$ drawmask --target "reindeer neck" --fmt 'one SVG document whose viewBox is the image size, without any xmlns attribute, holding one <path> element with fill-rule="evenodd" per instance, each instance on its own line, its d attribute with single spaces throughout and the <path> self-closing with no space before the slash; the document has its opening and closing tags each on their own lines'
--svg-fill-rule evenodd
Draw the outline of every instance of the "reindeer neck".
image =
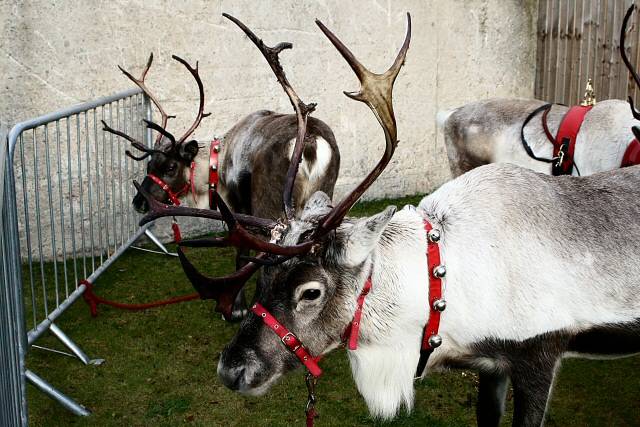
<svg viewBox="0 0 640 427">
<path fill-rule="evenodd" d="M 363 272 L 364 280 L 371 270 L 372 287 L 364 305 L 358 349 L 348 353 L 356 385 L 374 414 L 383 417 L 393 416 L 402 406 L 410 408 L 413 402 L 413 379 L 418 361 L 423 328 L 428 318 L 428 276 L 426 254 L 427 245 L 422 216 L 417 210 L 404 209 L 395 215 L 389 223 L 371 256 L 370 270 Z M 356 296 L 360 289 L 353 291 Z"/>
<path fill-rule="evenodd" d="M 199 143 L 200 148 L 196 157 L 193 163 L 193 170 L 190 168 L 185 168 L 184 172 L 185 176 L 184 181 L 191 182 L 189 194 L 185 197 L 187 203 L 190 207 L 194 207 L 202 209 L 209 209 L 209 171 L 211 148 L 212 140 Z M 221 150 L 218 157 L 220 164 L 223 157 L 223 150 L 224 145 L 222 139 L 220 139 Z M 217 185 L 217 191 L 224 191 L 220 181 Z"/>
</svg>

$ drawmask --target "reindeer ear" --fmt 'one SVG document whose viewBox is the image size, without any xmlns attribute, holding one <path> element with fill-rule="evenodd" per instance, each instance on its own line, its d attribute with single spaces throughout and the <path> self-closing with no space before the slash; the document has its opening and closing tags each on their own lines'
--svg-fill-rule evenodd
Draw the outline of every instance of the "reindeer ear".
<svg viewBox="0 0 640 427">
<path fill-rule="evenodd" d="M 345 230 L 346 234 L 342 249 L 343 258 L 343 262 L 350 266 L 357 266 L 364 262 L 376 245 L 387 225 L 397 210 L 396 206 L 389 206 L 382 212 L 371 217 L 359 219 L 352 225 L 350 229 Z"/>
<path fill-rule="evenodd" d="M 188 162 L 191 162 L 196 156 L 198 154 L 199 148 L 198 142 L 194 140 L 191 140 L 180 145 L 179 151 L 179 155 Z"/>
</svg>

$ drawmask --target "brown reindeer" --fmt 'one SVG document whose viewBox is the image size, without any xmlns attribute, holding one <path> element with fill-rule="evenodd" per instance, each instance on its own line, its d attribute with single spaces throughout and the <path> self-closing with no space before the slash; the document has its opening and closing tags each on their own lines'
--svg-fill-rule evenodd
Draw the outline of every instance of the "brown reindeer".
<svg viewBox="0 0 640 427">
<path fill-rule="evenodd" d="M 255 112 L 245 117 L 226 133 L 222 139 L 204 142 L 188 139 L 208 114 L 204 114 L 204 91 L 197 67 L 193 68 L 185 61 L 177 56 L 172 57 L 185 66 L 195 79 L 199 90 L 199 106 L 195 121 L 180 138 L 174 137 L 167 129 L 168 115 L 144 82 L 153 60 L 152 54 L 139 80 L 120 67 L 121 71 L 147 94 L 161 114 L 161 124 L 147 122 L 148 127 L 159 133 L 152 149 L 131 137 L 104 124 L 104 130 L 129 140 L 133 147 L 144 153 L 138 157 L 127 151 L 127 155 L 137 160 L 149 159 L 146 176 L 141 187 L 160 202 L 179 205 L 183 201 L 193 208 L 215 209 L 215 193 L 222 195 L 234 212 L 278 220 L 284 215 L 281 197 L 287 172 L 289 171 L 298 127 L 296 115 L 280 114 L 265 110 Z M 300 210 L 315 191 L 322 191 L 332 197 L 340 162 L 339 152 L 333 132 L 323 121 L 309 117 L 295 187 L 291 189 L 293 202 L 286 209 L 293 211 Z M 245 297 L 241 291 L 233 310 L 225 317 L 233 321 L 241 319 L 246 313 Z M 134 209 L 142 213 L 148 212 L 148 202 L 138 193 L 133 200 Z M 244 266 L 247 250 L 238 249 L 236 259 L 236 268 Z"/>
</svg>

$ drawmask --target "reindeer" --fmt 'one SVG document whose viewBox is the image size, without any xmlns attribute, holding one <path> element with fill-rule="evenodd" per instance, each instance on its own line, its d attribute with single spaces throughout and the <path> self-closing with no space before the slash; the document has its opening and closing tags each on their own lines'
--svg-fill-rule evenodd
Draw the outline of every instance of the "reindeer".
<svg viewBox="0 0 640 427">
<path fill-rule="evenodd" d="M 284 222 L 233 214 L 220 197 L 220 213 L 166 206 L 150 199 L 150 212 L 143 223 L 162 216 L 187 215 L 226 220 L 229 231 L 228 237 L 185 243 L 185 246 L 238 246 L 259 251 L 253 261 L 226 278 L 209 278 L 199 273 L 179 248 L 183 269 L 203 299 L 216 299 L 221 310 L 230 310 L 232 300 L 249 276 L 263 267 L 256 298 L 247 317 L 220 357 L 217 374 L 228 388 L 250 395 L 263 395 L 283 374 L 305 365 L 312 385 L 321 373 L 317 358 L 347 343 L 353 377 L 373 416 L 387 419 L 413 406 L 413 379 L 446 368 L 466 368 L 480 371 L 477 417 L 479 426 L 499 426 L 509 381 L 514 388 L 514 426 L 542 426 L 554 379 L 564 356 L 617 357 L 640 352 L 640 205 L 640 167 L 636 166 L 582 177 L 553 177 L 511 164 L 483 165 L 447 183 L 415 206 L 398 211 L 392 206 L 371 217 L 352 219 L 345 215 L 388 164 L 397 146 L 397 130 L 391 96 L 393 83 L 405 59 L 411 35 L 410 17 L 405 41 L 392 67 L 381 75 L 369 72 L 340 40 L 319 21 L 315 21 L 353 70 L 361 83 L 360 92 L 346 94 L 370 107 L 384 131 L 386 149 L 380 161 L 364 181 L 334 207 L 326 194 L 317 192 L 309 198 L 302 212 Z M 253 236 L 246 227 L 263 229 L 273 237 L 268 243 Z M 308 420 L 313 420 L 315 399 L 310 398 Z"/>
<path fill-rule="evenodd" d="M 560 125 L 570 108 L 563 105 L 552 105 L 539 100 L 513 99 L 491 99 L 473 102 L 453 110 L 439 113 L 437 119 L 439 126 L 443 128 L 444 138 L 451 174 L 456 177 L 476 167 L 493 162 L 506 162 L 516 164 L 539 172 L 556 175 L 564 174 L 587 175 L 640 163 L 640 142 L 628 131 L 637 124 L 638 117 L 630 113 L 627 102 L 620 100 L 607 100 L 597 103 L 586 113 L 572 148 L 568 144 L 559 149 L 562 142 L 552 135 L 557 135 Z M 623 59 L 628 62 L 626 52 L 622 51 Z"/>
<path fill-rule="evenodd" d="M 296 115 L 280 114 L 265 110 L 257 111 L 245 117 L 235 125 L 220 140 L 204 141 L 188 140 L 203 119 L 209 115 L 204 113 L 204 91 L 197 67 L 193 68 L 180 57 L 172 57 L 185 66 L 195 79 L 199 92 L 199 108 L 194 122 L 179 139 L 166 130 L 169 116 L 144 82 L 154 57 L 152 53 L 139 79 L 119 66 L 121 71 L 147 95 L 161 113 L 161 123 L 146 122 L 148 127 L 158 132 L 153 149 L 148 147 L 128 135 L 113 129 L 103 122 L 104 130 L 122 137 L 131 142 L 133 147 L 144 153 L 139 157 L 126 150 L 128 156 L 138 161 L 149 157 L 146 176 L 142 182 L 142 187 L 158 201 L 178 205 L 185 202 L 191 207 L 205 209 L 216 209 L 214 193 L 221 194 L 235 212 L 276 219 L 283 215 L 280 196 L 293 152 L 293 145 L 297 130 Z M 292 210 L 301 209 L 312 194 L 318 190 L 332 196 L 339 169 L 340 157 L 334 134 L 323 121 L 310 116 L 307 126 L 307 133 L 296 185 L 292 190 L 292 196 L 296 203 L 287 208 Z M 233 311 L 225 317 L 231 321 L 240 320 L 246 313 L 245 294 L 241 291 Z M 138 212 L 146 213 L 148 209 L 147 201 L 138 193 L 133 200 L 133 206 Z M 237 250 L 236 265 L 239 269 L 244 263 L 243 258 L 249 254 L 245 251 Z"/>
</svg>

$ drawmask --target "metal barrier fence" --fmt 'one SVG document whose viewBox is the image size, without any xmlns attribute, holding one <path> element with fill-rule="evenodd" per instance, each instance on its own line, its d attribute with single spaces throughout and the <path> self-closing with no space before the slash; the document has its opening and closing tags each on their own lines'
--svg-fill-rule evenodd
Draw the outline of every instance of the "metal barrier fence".
<svg viewBox="0 0 640 427">
<path fill-rule="evenodd" d="M 26 338 L 23 321 L 21 287 L 15 285 L 20 283 L 20 261 L 17 255 L 17 224 L 12 195 L 12 184 L 5 172 L 11 167 L 8 154 L 8 146 L 5 132 L 0 128 L 0 287 L 0 354 L 0 426 L 27 426 L 27 412 L 25 382 L 25 366 Z"/>
<path fill-rule="evenodd" d="M 46 115 L 14 126 L 9 133 L 5 164 L 0 245 L 3 254 L 0 269 L 4 293 L 0 295 L 2 324 L 7 323 L 0 336 L 11 355 L 0 353 L 3 358 L 12 358 L 12 371 L 0 374 L 1 387 L 12 383 L 16 417 L 26 424 L 25 379 L 78 415 L 89 415 L 87 409 L 62 393 L 23 365 L 28 347 L 44 348 L 34 344 L 43 333 L 50 331 L 84 364 L 100 364 L 101 359 L 90 359 L 79 346 L 56 325 L 55 320 L 84 293 L 86 286 L 77 284 L 83 279 L 93 282 L 140 237 L 146 233 L 166 254 L 165 249 L 149 231 L 149 225 L 138 227 L 138 215 L 132 210 L 131 201 L 135 193 L 131 181 L 145 176 L 145 162 L 135 162 L 124 154 L 130 145 L 127 141 L 102 131 L 101 119 L 114 128 L 150 143 L 151 135 L 141 119 L 152 119 L 152 111 L 148 100 L 138 88 Z M 0 418 L 0 425 L 15 425 Z"/>
</svg>

